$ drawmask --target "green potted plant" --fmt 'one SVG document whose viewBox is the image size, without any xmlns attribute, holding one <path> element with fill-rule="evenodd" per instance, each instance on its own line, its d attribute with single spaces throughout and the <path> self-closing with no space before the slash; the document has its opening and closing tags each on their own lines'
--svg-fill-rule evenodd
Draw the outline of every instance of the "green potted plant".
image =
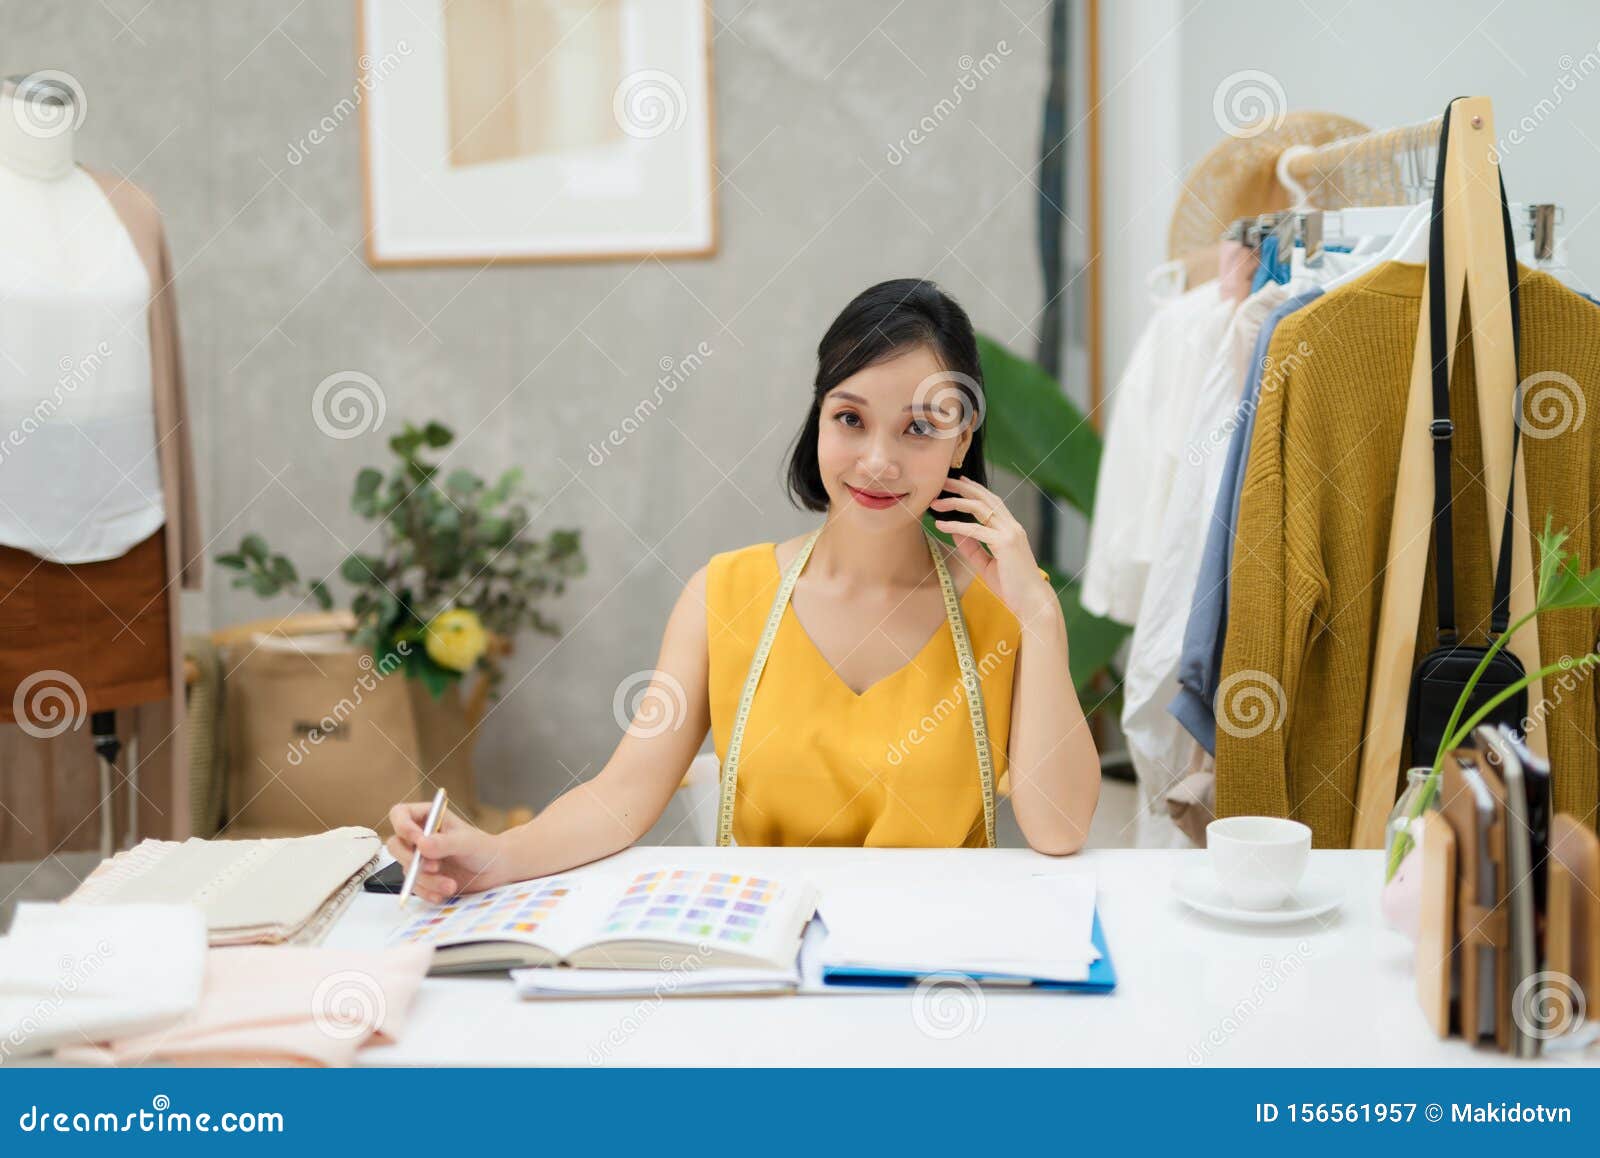
<svg viewBox="0 0 1600 1158">
<path fill-rule="evenodd" d="M 356 623 L 353 639 L 375 655 L 399 655 L 405 676 L 420 682 L 436 700 L 471 671 L 480 668 L 491 692 L 502 676 L 500 661 L 514 636 L 526 627 L 553 636 L 560 630 L 542 614 L 539 603 L 564 591 L 566 581 L 585 569 L 578 530 L 558 529 L 541 538 L 531 535 L 532 497 L 524 488 L 520 469 L 506 470 L 491 484 L 469 469 L 458 468 L 443 476 L 434 456 L 452 443 L 453 433 L 437 422 L 407 426 L 387 444 L 395 457 L 387 472 L 368 466 L 356 474 L 351 509 L 377 525 L 375 550 L 354 550 L 341 563 L 338 576 L 353 589 L 349 605 Z M 240 573 L 232 583 L 268 599 L 287 591 L 329 610 L 335 603 L 326 578 L 302 581 L 299 569 L 257 534 L 247 534 L 236 550 L 217 556 L 218 564 Z"/>
<path fill-rule="evenodd" d="M 229 669 L 240 699 L 230 711 L 230 792 L 236 799 L 229 821 L 237 830 L 310 831 L 336 823 L 366 823 L 392 801 L 446 786 L 452 805 L 487 828 L 499 831 L 531 815 L 528 810 L 495 808 L 478 801 L 471 757 L 476 731 L 516 634 L 524 629 L 559 634 L 541 607 L 586 567 L 576 529 L 531 534 L 535 508 L 517 469 L 507 470 L 491 483 L 464 467 L 444 472 L 441 453 L 454 441 L 451 430 L 433 422 L 405 428 L 388 442 L 394 459 L 385 470 L 365 467 L 355 477 L 351 507 L 376 526 L 337 568 L 348 589 L 348 617 L 339 617 L 355 650 L 298 654 L 251 637 Z M 309 578 L 258 534 L 246 534 L 236 550 L 218 556 L 218 564 L 237 573 L 232 583 L 268 599 L 287 592 L 328 612 L 336 601 L 326 578 Z M 308 625 L 284 622 L 266 635 L 289 637 Z M 464 696 L 463 681 L 473 672 L 477 678 Z"/>
</svg>

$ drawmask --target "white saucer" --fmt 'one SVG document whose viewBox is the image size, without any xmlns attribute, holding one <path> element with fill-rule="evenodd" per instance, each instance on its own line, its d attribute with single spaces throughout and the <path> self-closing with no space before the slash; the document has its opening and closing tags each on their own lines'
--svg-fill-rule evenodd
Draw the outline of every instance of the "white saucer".
<svg viewBox="0 0 1600 1158">
<path fill-rule="evenodd" d="M 1316 917 L 1336 909 L 1343 900 L 1340 891 L 1332 882 L 1303 879 L 1285 902 L 1278 908 L 1266 910 L 1243 909 L 1235 906 L 1224 892 L 1212 873 L 1208 868 L 1172 878 L 1172 889 L 1180 901 L 1203 914 L 1225 920 L 1258 925 L 1286 924 Z"/>
</svg>

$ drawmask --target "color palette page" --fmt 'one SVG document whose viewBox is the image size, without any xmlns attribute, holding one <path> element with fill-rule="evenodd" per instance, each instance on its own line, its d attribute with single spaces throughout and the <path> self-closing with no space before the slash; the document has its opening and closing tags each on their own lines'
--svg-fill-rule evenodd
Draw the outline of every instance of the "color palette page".
<svg viewBox="0 0 1600 1158">
<path fill-rule="evenodd" d="M 427 905 L 390 934 L 390 943 L 459 944 L 482 941 L 515 941 L 538 945 L 560 954 L 565 938 L 561 934 L 562 919 L 576 908 L 580 882 L 569 876 L 556 876 L 511 884 L 476 893 L 464 894 L 437 905 Z"/>
<path fill-rule="evenodd" d="M 763 938 L 779 920 L 788 895 L 783 885 L 764 876 L 693 869 L 661 869 L 634 874 L 599 928 L 593 941 L 641 940 L 674 941 L 734 950 L 759 952 Z"/>
</svg>

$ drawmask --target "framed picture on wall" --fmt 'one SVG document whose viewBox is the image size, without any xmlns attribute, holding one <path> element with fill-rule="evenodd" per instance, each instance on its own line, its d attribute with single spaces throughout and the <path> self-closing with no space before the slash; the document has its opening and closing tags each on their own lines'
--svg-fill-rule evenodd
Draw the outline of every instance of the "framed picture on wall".
<svg viewBox="0 0 1600 1158">
<path fill-rule="evenodd" d="M 361 102 L 368 261 L 376 266 L 514 261 L 571 261 L 711 255 L 716 247 L 710 0 L 358 0 L 359 98 Z"/>
</svg>

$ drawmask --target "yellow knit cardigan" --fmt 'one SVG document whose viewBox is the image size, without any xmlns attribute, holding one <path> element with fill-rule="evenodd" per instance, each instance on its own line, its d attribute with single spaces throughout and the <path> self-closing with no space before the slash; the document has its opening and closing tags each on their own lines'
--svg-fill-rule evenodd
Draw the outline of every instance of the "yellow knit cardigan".
<svg viewBox="0 0 1600 1158">
<path fill-rule="evenodd" d="M 1352 832 L 1369 681 L 1395 491 L 1395 479 L 1423 286 L 1423 266 L 1390 262 L 1284 318 L 1273 333 L 1242 490 L 1231 572 L 1230 616 L 1217 706 L 1217 815 L 1288 815 L 1309 824 L 1318 847 L 1347 847 Z M 1522 377 L 1553 370 L 1577 385 L 1546 378 L 1566 394 L 1567 418 L 1525 411 L 1523 446 L 1531 522 L 1539 529 L 1550 512 L 1585 570 L 1594 566 L 1600 504 L 1595 435 L 1600 425 L 1600 309 L 1546 274 L 1521 270 Z M 1458 627 L 1466 642 L 1482 642 L 1491 602 L 1486 499 L 1469 330 L 1464 320 L 1452 377 L 1454 535 Z M 1547 735 L 1556 807 L 1594 824 L 1597 799 L 1596 679 L 1577 673 L 1545 681 Z M 1538 619 L 1542 663 L 1585 654 L 1596 646 L 1600 615 L 1571 609 Z M 1437 619 L 1431 555 L 1415 658 L 1434 647 Z M 1397 701 L 1385 710 L 1404 714 L 1407 704 Z"/>
</svg>

